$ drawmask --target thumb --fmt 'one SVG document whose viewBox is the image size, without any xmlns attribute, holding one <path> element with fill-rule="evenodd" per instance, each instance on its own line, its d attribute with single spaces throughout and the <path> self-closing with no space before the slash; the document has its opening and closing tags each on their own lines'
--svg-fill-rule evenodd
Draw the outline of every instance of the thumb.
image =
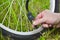
<svg viewBox="0 0 60 40">
<path fill-rule="evenodd" d="M 38 19 L 34 21 L 33 20 L 33 25 L 36 25 L 44 23 L 46 20 L 43 18 L 39 19 Z"/>
</svg>

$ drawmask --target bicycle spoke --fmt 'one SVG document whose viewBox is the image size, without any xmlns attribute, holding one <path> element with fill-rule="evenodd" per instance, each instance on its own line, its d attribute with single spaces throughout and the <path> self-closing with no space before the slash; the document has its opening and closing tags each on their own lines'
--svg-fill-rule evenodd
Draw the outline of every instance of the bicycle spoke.
<svg viewBox="0 0 60 40">
<path fill-rule="evenodd" d="M 25 31 L 27 28 L 29 32 L 28 21 L 26 12 L 25 7 L 24 8 L 25 12 L 23 12 L 26 19 Z M 24 1 L 21 3 L 24 5 L 22 6 L 26 6 L 24 4 L 26 3 L 23 3 Z"/>
<path fill-rule="evenodd" d="M 9 2 L 7 1 L 3 3 L 0 5 L 0 7 L 6 4 L 7 3 Z"/>
<path fill-rule="evenodd" d="M 22 13 L 21 15 L 22 5 L 21 7 L 19 0 L 18 3 L 20 7 L 20 16 L 21 22 L 20 20 L 21 24 L 21 33 L 23 31 L 22 28 Z"/>
<path fill-rule="evenodd" d="M 11 11 L 12 10 L 8 9 L 9 10 L 8 21 L 8 29 L 9 27 L 10 21 Z M 8 8 L 11 8 L 10 1 L 8 0 L 10 7 Z"/>
<path fill-rule="evenodd" d="M 10 10 L 8 9 L 8 10 L 3 19 L 2 24 L 3 24 L 9 11 Z M 9 8 L 10 8 L 12 5 L 14 0 L 11 2 L 11 3 L 10 7 Z"/>
<path fill-rule="evenodd" d="M 9 11 L 7 11 L 7 12 L 3 19 L 2 24 L 3 24 Z"/>
<path fill-rule="evenodd" d="M 10 6 L 8 5 L 7 7 L 0 12 L 0 15 Z"/>
<path fill-rule="evenodd" d="M 19 17 L 18 19 L 15 31 L 17 31 L 19 21 Z"/>
</svg>

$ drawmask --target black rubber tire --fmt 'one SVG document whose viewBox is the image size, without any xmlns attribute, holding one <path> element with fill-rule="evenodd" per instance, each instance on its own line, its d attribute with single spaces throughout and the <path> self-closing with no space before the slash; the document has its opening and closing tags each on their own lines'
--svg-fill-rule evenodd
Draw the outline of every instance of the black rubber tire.
<svg viewBox="0 0 60 40">
<path fill-rule="evenodd" d="M 60 0 L 55 0 L 55 11 L 56 13 L 60 13 Z"/>
<path fill-rule="evenodd" d="M 34 40 L 40 37 L 42 35 L 39 33 L 32 35 L 19 35 L 11 33 L 3 29 L 0 30 L 2 30 L 2 34 L 3 36 L 7 36 L 15 40 Z"/>
</svg>

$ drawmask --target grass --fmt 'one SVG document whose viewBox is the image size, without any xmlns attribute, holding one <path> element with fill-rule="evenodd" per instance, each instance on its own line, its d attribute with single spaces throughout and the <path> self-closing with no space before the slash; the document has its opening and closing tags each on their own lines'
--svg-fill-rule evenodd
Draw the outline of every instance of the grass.
<svg viewBox="0 0 60 40">
<path fill-rule="evenodd" d="M 28 19 L 27 16 L 27 12 L 25 8 L 25 6 L 26 0 L 1 0 L 0 3 L 0 23 L 4 24 L 6 27 L 13 29 L 13 30 L 26 32 L 31 31 L 33 30 L 32 25 Z M 49 0 L 30 0 L 29 5 L 29 9 L 32 13 L 34 17 L 35 16 L 36 17 L 38 13 L 46 9 L 50 9 L 49 8 L 50 3 Z M 49 28 L 47 31 L 42 34 L 44 35 L 37 39 L 40 40 L 59 40 L 60 38 L 60 31 L 56 29 L 49 30 Z M 0 40 L 10 40 L 10 38 L 2 36 L 2 32 L 0 30 Z"/>
</svg>

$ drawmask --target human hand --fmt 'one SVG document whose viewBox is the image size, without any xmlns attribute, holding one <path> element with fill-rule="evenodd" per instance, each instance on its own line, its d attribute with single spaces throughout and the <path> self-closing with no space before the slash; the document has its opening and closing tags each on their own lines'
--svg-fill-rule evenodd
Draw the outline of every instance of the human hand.
<svg viewBox="0 0 60 40">
<path fill-rule="evenodd" d="M 46 10 L 38 14 L 33 23 L 34 26 L 40 24 L 42 24 L 43 27 L 47 27 L 47 28 L 52 26 L 53 25 L 57 25 L 59 28 L 60 24 L 60 14 L 54 13 L 49 10 Z"/>
</svg>

